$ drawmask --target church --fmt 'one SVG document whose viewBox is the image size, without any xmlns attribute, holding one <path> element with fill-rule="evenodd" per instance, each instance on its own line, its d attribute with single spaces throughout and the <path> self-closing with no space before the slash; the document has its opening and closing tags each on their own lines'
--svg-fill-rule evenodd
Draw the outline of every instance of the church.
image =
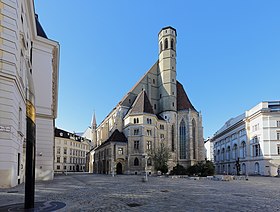
<svg viewBox="0 0 280 212">
<path fill-rule="evenodd" d="M 164 145 L 170 153 L 168 164 L 169 171 L 178 164 L 188 167 L 195 164 L 199 161 L 204 160 L 204 145 L 203 136 L 202 117 L 201 113 L 197 111 L 190 101 L 185 91 L 183 86 L 176 78 L 176 55 L 177 31 L 172 27 L 168 26 L 161 29 L 158 35 L 159 57 L 154 64 L 134 86 L 120 101 L 116 106 L 97 127 L 95 115 L 93 117 L 91 127 L 86 130 L 84 136 L 90 138 L 95 146 L 89 154 L 89 171 L 94 173 L 111 174 L 139 174 L 145 171 L 151 174 L 156 173 L 154 162 L 151 157 L 152 152 Z"/>
</svg>

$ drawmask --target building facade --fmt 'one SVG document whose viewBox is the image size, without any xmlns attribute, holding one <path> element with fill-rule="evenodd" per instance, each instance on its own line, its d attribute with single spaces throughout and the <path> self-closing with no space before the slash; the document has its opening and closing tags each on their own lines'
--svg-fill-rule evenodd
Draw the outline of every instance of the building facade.
<svg viewBox="0 0 280 212">
<path fill-rule="evenodd" d="M 96 123 L 86 130 L 85 134 L 92 134 L 93 142 L 96 147 L 93 151 L 94 152 L 93 171 L 97 173 L 116 173 L 137 174 L 146 170 L 151 173 L 156 172 L 151 156 L 152 152 L 164 145 L 168 150 L 171 156 L 168 162 L 168 169 L 170 170 L 179 163 L 186 167 L 194 164 L 204 159 L 204 146 L 203 139 L 202 118 L 201 113 L 198 112 L 191 103 L 184 89 L 182 84 L 177 81 L 176 76 L 176 53 L 177 33 L 175 29 L 171 27 L 165 27 L 158 33 L 159 58 L 156 62 L 144 76 L 140 80 L 123 98 L 119 103 L 97 127 Z"/>
<path fill-rule="evenodd" d="M 228 120 L 220 130 L 216 132 L 212 139 L 214 144 L 214 149 L 213 151 L 216 168 L 216 172 L 222 174 L 237 174 L 238 170 L 240 174 L 249 175 L 254 175 L 275 176 L 280 175 L 280 101 L 271 101 L 269 102 L 262 102 L 238 117 Z"/>
<path fill-rule="evenodd" d="M 55 128 L 55 147 L 54 168 L 55 172 L 59 173 L 60 172 L 65 172 L 63 173 L 72 172 L 84 172 L 86 169 L 86 156 L 87 154 L 90 150 L 92 148 L 91 141 L 87 139 L 73 133 L 68 132 L 61 129 Z"/>
<path fill-rule="evenodd" d="M 31 73 L 35 91 L 36 127 L 36 171 L 35 175 L 37 180 L 48 180 L 53 178 L 53 157 L 54 135 L 54 120 L 57 114 L 57 96 L 58 76 L 59 54 L 59 44 L 52 40 L 48 39 L 34 11 L 34 4 L 32 0 L 4 0 L 0 2 L 0 67 L 0 187 L 12 187 L 20 183 L 24 182 L 25 164 L 26 121 L 26 90 L 28 86 L 27 79 L 28 72 Z"/>
</svg>

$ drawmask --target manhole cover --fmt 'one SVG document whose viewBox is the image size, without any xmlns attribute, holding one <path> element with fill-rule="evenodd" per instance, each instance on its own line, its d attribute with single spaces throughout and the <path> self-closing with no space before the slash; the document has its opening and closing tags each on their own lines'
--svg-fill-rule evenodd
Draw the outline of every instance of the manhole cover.
<svg viewBox="0 0 280 212">
<path fill-rule="evenodd" d="M 127 205 L 130 207 L 136 207 L 141 206 L 141 204 L 135 203 L 128 203 Z"/>
<path fill-rule="evenodd" d="M 35 208 L 29 209 L 24 209 L 24 203 L 20 203 L 11 205 L 3 206 L 0 207 L 0 211 L 3 211 L 16 212 L 18 211 L 25 212 L 23 211 L 28 212 L 26 211 L 31 212 L 35 211 L 46 212 L 50 212 L 55 211 L 62 208 L 66 206 L 66 204 L 61 202 L 52 201 L 48 201 L 46 202 L 35 202 L 34 207 Z"/>
</svg>

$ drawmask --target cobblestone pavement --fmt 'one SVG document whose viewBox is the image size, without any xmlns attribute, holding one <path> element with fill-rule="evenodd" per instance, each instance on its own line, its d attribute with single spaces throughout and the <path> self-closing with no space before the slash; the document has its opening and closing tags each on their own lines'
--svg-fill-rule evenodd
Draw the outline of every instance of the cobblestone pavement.
<svg viewBox="0 0 280 212">
<path fill-rule="evenodd" d="M 60 201 L 67 205 L 61 211 L 144 211 L 224 211 L 260 211 L 264 212 L 271 211 L 280 211 L 280 178 L 272 177 L 249 177 L 249 180 L 217 181 L 203 179 L 199 180 L 194 180 L 183 178 L 159 177 L 148 177 L 148 182 L 142 182 L 142 176 L 126 175 L 117 176 L 113 177 L 108 175 L 96 175 L 84 173 L 80 174 L 57 175 L 53 181 L 41 182 L 36 182 L 35 201 Z M 16 187 L 8 189 L 0 189 L 0 206 L 24 202 L 24 185 L 20 185 Z"/>
</svg>

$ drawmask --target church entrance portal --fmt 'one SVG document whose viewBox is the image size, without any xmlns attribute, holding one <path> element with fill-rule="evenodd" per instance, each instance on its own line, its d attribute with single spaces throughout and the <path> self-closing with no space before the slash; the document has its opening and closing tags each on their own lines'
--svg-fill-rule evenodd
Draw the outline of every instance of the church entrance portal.
<svg viewBox="0 0 280 212">
<path fill-rule="evenodd" d="M 117 168 L 117 174 L 123 174 L 122 171 L 122 164 L 119 162 L 117 165 L 116 170 Z"/>
</svg>

